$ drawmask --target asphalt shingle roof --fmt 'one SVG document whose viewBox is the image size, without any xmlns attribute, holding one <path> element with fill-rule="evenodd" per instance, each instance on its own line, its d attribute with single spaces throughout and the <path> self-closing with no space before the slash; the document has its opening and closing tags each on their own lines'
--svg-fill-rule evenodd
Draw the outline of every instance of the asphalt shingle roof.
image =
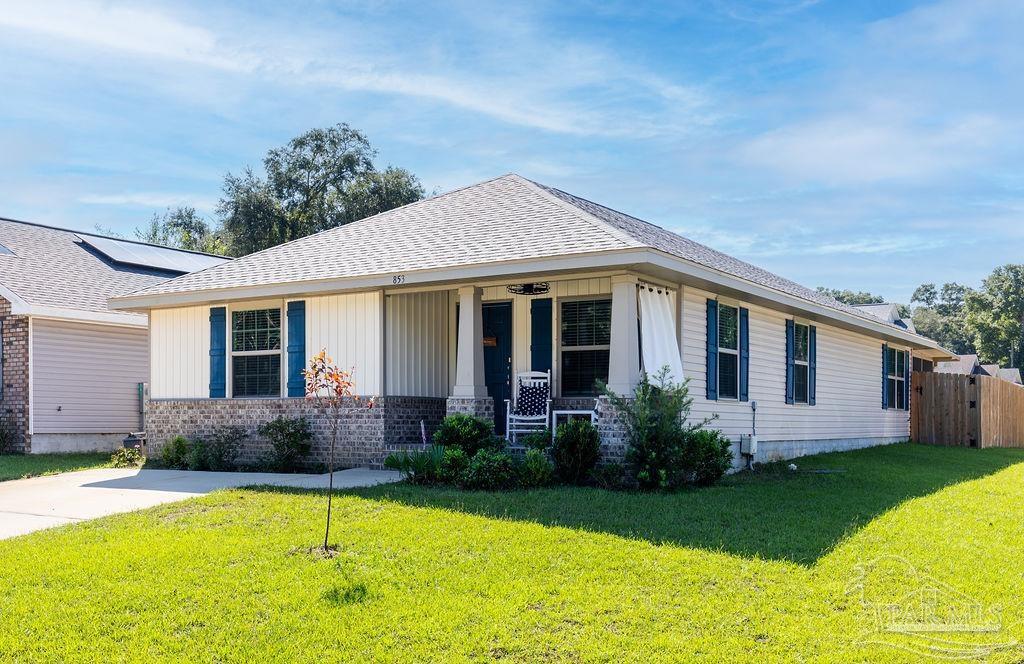
<svg viewBox="0 0 1024 664">
<path fill-rule="evenodd" d="M 510 174 L 444 194 L 193 273 L 148 288 L 132 295 L 143 296 L 373 275 L 635 248 L 652 248 L 704 266 L 875 323 L 888 321 L 839 302 L 828 296 L 652 224 L 551 187 Z"/>
<path fill-rule="evenodd" d="M 109 312 L 108 298 L 164 282 L 175 273 L 117 264 L 83 243 L 76 232 L 0 218 L 0 244 L 9 249 L 10 253 L 0 252 L 0 283 L 29 304 L 93 312 Z"/>
</svg>

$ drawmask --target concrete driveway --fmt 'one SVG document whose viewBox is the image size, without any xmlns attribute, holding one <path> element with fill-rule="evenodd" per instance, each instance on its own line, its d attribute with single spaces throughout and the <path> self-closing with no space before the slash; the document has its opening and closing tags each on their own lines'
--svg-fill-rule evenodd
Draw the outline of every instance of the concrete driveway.
<svg viewBox="0 0 1024 664">
<path fill-rule="evenodd" d="M 326 488 L 328 475 L 178 471 L 173 470 L 94 469 L 28 479 L 0 482 L 0 540 L 51 527 L 149 507 L 203 495 L 218 489 L 263 484 L 303 488 Z M 334 487 L 339 488 L 363 487 L 396 481 L 401 478 L 397 472 L 363 469 L 351 469 L 334 472 Z"/>
</svg>

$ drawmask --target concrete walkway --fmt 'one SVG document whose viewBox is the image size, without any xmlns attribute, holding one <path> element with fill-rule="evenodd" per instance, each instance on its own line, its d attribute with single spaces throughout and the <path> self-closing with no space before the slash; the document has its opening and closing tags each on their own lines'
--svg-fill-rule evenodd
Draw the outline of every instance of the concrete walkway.
<svg viewBox="0 0 1024 664">
<path fill-rule="evenodd" d="M 178 471 L 174 470 L 95 469 L 27 479 L 0 482 L 0 540 L 55 526 L 135 510 L 203 495 L 218 489 L 261 484 L 302 488 L 327 488 L 328 475 Z M 351 469 L 333 473 L 335 489 L 362 487 L 397 481 L 401 477 L 397 472 L 363 469 Z"/>
</svg>

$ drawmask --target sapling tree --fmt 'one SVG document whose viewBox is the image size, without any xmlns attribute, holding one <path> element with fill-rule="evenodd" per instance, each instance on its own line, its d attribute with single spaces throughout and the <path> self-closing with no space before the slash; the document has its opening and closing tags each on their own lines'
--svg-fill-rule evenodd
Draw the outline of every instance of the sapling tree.
<svg viewBox="0 0 1024 664">
<path fill-rule="evenodd" d="M 319 408 L 329 415 L 331 433 L 328 462 L 329 479 L 327 513 L 323 550 L 327 553 L 331 516 L 335 449 L 343 415 L 346 405 L 360 404 L 361 399 L 354 392 L 355 383 L 352 377 L 353 372 L 340 369 L 326 353 L 326 349 L 323 349 L 311 359 L 308 368 L 303 371 L 306 382 L 306 398 L 314 400 Z M 374 404 L 372 398 L 366 406 L 372 408 Z"/>
</svg>

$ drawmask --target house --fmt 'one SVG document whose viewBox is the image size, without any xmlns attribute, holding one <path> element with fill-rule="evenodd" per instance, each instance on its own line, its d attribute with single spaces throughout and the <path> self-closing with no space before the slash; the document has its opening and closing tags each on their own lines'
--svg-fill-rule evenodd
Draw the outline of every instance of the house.
<svg viewBox="0 0 1024 664">
<path fill-rule="evenodd" d="M 0 218 L 0 424 L 13 440 L 13 450 L 27 452 L 78 451 L 113 448 L 129 432 L 140 428 L 140 385 L 149 379 L 147 315 L 109 309 L 107 301 L 111 296 L 151 286 L 189 271 L 224 263 L 224 258 Z"/>
<path fill-rule="evenodd" d="M 977 354 L 958 355 L 951 361 L 938 363 L 934 370 L 939 373 L 946 373 L 966 375 L 978 375 L 996 377 L 1020 385 L 1022 384 L 1020 369 L 1014 368 L 1002 368 L 997 364 L 982 364 Z"/>
<path fill-rule="evenodd" d="M 238 424 L 251 429 L 277 415 L 318 417 L 305 399 L 302 370 L 309 357 L 324 347 L 342 367 L 354 367 L 357 392 L 376 397 L 374 409 L 353 406 L 341 432 L 343 464 L 378 464 L 389 450 L 420 442 L 420 421 L 430 430 L 446 413 L 467 412 L 494 419 L 497 430 L 517 372 L 551 370 L 556 409 L 594 410 L 606 458 L 621 458 L 625 448 L 624 427 L 606 398 L 596 399 L 599 379 L 618 393 L 629 394 L 642 375 L 669 366 L 673 376 L 689 378 L 694 418 L 718 416 L 713 425 L 735 440 L 757 428 L 760 460 L 908 440 L 909 371 L 913 356 L 933 361 L 953 357 L 930 339 L 644 221 L 511 173 L 112 299 L 114 310 L 150 313 L 152 362 L 146 432 L 155 448 L 174 434 L 201 435 L 215 425 Z"/>
<path fill-rule="evenodd" d="M 853 305 L 859 310 L 865 312 L 882 319 L 890 323 L 908 330 L 912 332 L 916 332 L 912 320 L 908 318 L 901 317 L 900 310 L 900 305 L 893 303 L 874 303 L 870 304 Z"/>
</svg>

